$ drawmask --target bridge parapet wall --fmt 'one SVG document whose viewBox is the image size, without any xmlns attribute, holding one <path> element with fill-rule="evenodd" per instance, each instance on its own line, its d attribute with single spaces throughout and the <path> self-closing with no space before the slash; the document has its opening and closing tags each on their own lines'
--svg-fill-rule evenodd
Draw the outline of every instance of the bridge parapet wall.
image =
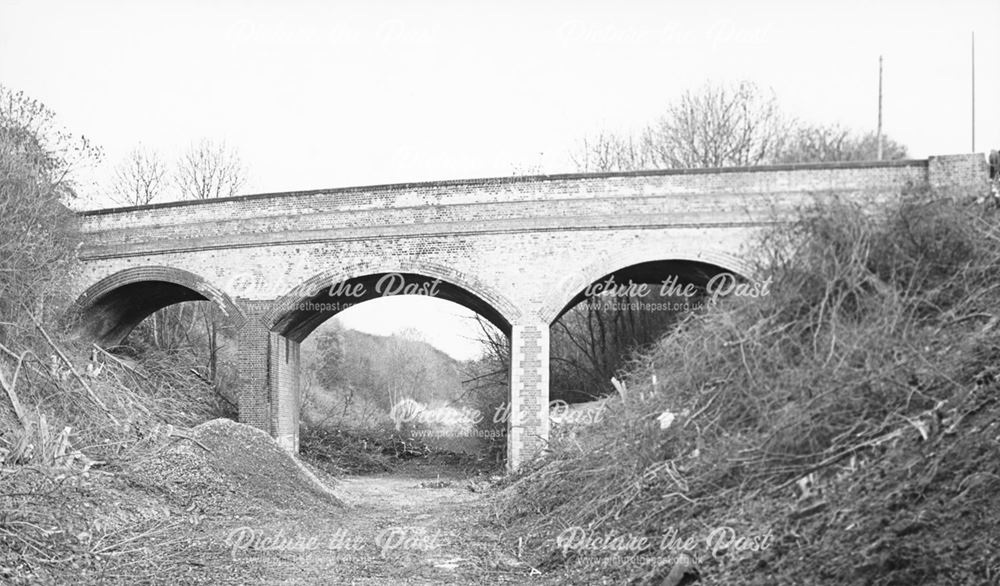
<svg viewBox="0 0 1000 586">
<path fill-rule="evenodd" d="M 979 197 L 989 192 L 989 167 L 984 155 L 973 155 L 954 155 L 936 156 L 928 158 L 928 186 L 943 195 L 954 196 L 968 196 Z"/>
<path fill-rule="evenodd" d="M 895 194 L 905 184 L 927 184 L 929 160 L 871 163 L 800 165 L 748 168 L 680 170 L 501 178 L 388 185 L 277 194 L 262 194 L 193 202 L 178 202 L 81 213 L 81 228 L 91 244 L 123 243 L 194 236 L 199 232 L 254 234 L 335 227 L 364 227 L 442 222 L 481 222 L 618 213 L 639 213 L 667 209 L 697 213 L 723 212 L 749 204 L 778 205 L 796 202 L 809 193 L 835 192 L 859 194 Z M 971 163 L 939 157 L 935 168 L 947 175 L 942 181 L 955 181 L 974 167 Z"/>
</svg>

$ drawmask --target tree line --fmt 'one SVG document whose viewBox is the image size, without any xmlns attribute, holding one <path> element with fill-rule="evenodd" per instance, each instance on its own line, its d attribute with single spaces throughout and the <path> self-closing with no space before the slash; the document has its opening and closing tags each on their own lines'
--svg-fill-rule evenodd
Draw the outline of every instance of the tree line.
<svg viewBox="0 0 1000 586">
<path fill-rule="evenodd" d="M 685 91 L 665 108 L 665 112 L 636 133 L 603 132 L 582 139 L 570 156 L 580 172 L 631 171 L 645 169 L 674 169 L 764 165 L 769 164 L 877 160 L 879 137 L 873 132 L 857 132 L 838 124 L 811 124 L 783 114 L 774 91 L 763 91 L 753 83 L 744 81 L 734 84 L 707 84 L 698 89 Z M 883 137 L 883 158 L 889 160 L 906 158 L 906 148 L 894 140 Z"/>
<path fill-rule="evenodd" d="M 399 402 L 410 398 L 425 405 L 448 404 L 460 399 L 462 395 L 462 381 L 460 363 L 440 350 L 427 343 L 417 331 L 410 329 L 388 336 L 380 336 L 343 328 L 335 319 L 322 326 L 303 346 L 302 361 L 303 416 L 312 422 L 345 426 L 372 426 L 387 422 L 391 411 Z"/>
<path fill-rule="evenodd" d="M 110 196 L 119 204 L 131 206 L 145 205 L 170 199 L 181 199 L 197 200 L 235 196 L 247 181 L 247 171 L 237 150 L 222 141 L 203 139 L 188 147 L 172 165 L 167 163 L 157 151 L 141 147 L 135 148 L 115 167 L 110 185 Z"/>
</svg>

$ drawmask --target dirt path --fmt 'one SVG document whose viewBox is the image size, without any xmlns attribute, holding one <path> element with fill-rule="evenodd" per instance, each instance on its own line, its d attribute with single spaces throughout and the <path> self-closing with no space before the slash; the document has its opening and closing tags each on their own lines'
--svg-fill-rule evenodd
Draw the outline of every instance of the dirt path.
<svg viewBox="0 0 1000 586">
<path fill-rule="evenodd" d="M 531 569 L 504 550 L 497 531 L 481 521 L 491 505 L 471 480 L 452 475 L 440 476 L 416 469 L 400 474 L 342 478 L 334 488 L 345 503 L 345 508 L 296 512 L 235 526 L 217 528 L 216 537 L 229 548 L 233 561 L 234 579 L 270 584 L 520 584 L 529 582 Z"/>
</svg>

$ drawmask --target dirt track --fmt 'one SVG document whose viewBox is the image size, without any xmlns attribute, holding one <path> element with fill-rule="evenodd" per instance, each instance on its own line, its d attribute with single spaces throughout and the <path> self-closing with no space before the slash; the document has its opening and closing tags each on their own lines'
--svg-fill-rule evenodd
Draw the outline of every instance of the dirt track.
<svg viewBox="0 0 1000 586">
<path fill-rule="evenodd" d="M 479 521 L 491 506 L 481 492 L 470 491 L 470 481 L 453 475 L 439 475 L 434 471 L 412 469 L 400 474 L 344 478 L 334 487 L 346 507 L 296 512 L 232 526 L 215 528 L 217 546 L 228 548 L 233 561 L 230 577 L 237 581 L 276 584 L 519 584 L 531 581 L 531 569 L 502 548 L 497 531 Z"/>
</svg>

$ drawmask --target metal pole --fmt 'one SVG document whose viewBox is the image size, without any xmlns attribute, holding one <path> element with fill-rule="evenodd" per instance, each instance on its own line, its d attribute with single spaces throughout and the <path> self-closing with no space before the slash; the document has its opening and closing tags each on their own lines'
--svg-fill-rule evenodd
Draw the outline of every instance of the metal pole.
<svg viewBox="0 0 1000 586">
<path fill-rule="evenodd" d="M 883 146 L 882 123 L 882 108 L 883 92 L 882 88 L 883 68 L 883 59 L 880 54 L 879 59 L 878 97 L 878 112 L 877 135 L 877 160 L 881 161 L 883 157 Z"/>
</svg>

